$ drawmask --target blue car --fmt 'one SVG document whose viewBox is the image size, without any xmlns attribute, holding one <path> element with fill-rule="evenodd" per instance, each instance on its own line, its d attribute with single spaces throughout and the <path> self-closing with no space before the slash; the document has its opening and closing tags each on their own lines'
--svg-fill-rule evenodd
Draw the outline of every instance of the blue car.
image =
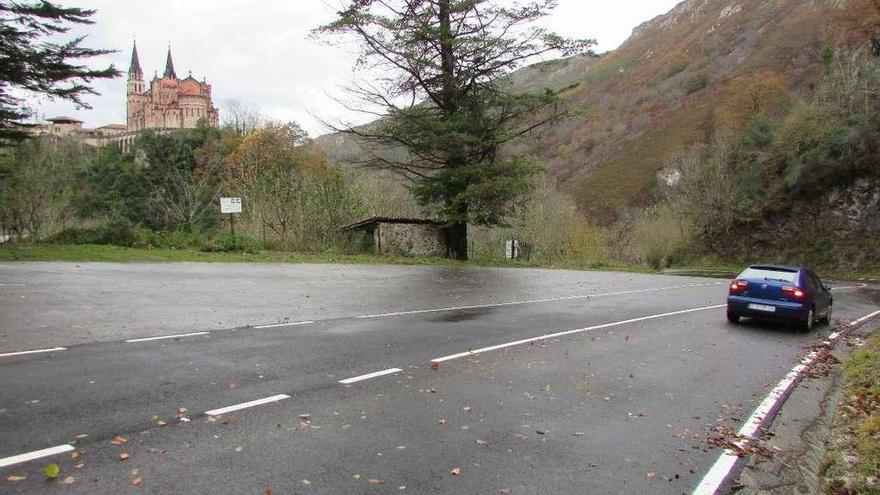
<svg viewBox="0 0 880 495">
<path fill-rule="evenodd" d="M 804 267 L 764 264 L 748 266 L 730 285 L 727 306 L 727 317 L 730 322 L 738 323 L 741 317 L 749 317 L 780 320 L 796 324 L 805 332 L 812 330 L 817 321 L 826 324 L 830 323 L 833 304 L 830 288 L 823 283 L 815 273 Z"/>
</svg>

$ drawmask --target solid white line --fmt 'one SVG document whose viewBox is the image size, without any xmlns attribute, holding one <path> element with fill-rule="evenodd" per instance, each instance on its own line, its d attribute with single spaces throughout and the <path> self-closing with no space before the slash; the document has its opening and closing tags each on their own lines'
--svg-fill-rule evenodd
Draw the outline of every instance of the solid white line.
<svg viewBox="0 0 880 495">
<path fill-rule="evenodd" d="M 56 347 L 54 348 L 41 349 L 35 350 L 23 351 L 4 353 L 0 354 L 0 357 L 7 357 L 12 356 L 25 355 L 39 353 L 62 351 L 68 349 L 64 347 Z"/>
<path fill-rule="evenodd" d="M 622 325 L 643 321 L 701 311 L 726 307 L 726 305 L 722 304 L 664 313 L 609 323 L 588 327 L 565 331 L 514 341 L 455 354 L 438 358 L 432 359 L 431 362 L 438 363 L 475 355 L 487 352 L 538 341 L 546 340 L 563 336 Z"/>
<path fill-rule="evenodd" d="M 257 329 L 277 328 L 279 327 L 294 326 L 305 325 L 314 323 L 314 321 L 300 321 L 296 322 L 292 322 L 273 324 L 255 326 L 252 328 Z"/>
<path fill-rule="evenodd" d="M 742 447 L 756 435 L 769 414 L 778 409 L 787 398 L 790 391 L 798 382 L 804 373 L 812 366 L 819 355 L 817 351 L 812 351 L 787 373 L 785 377 L 774 387 L 746 421 L 737 433 L 745 439 L 736 444 Z M 725 449 L 692 493 L 692 495 L 714 495 L 730 474 L 739 458 L 731 449 Z M 880 315 L 880 310 L 848 323 L 850 327 L 855 327 L 872 318 Z M 841 336 L 840 332 L 831 333 L 825 342 L 829 345 L 833 345 Z"/>
<path fill-rule="evenodd" d="M 373 378 L 384 376 L 397 373 L 403 370 L 399 368 L 392 368 L 381 371 L 371 373 L 341 380 L 340 379 L 339 383 L 344 384 L 350 384 L 366 380 Z"/>
<path fill-rule="evenodd" d="M 169 339 L 180 338 L 185 337 L 205 335 L 209 334 L 211 332 L 203 331 L 204 332 L 199 332 L 161 336 L 145 338 L 131 339 L 124 341 L 127 343 L 133 343 L 151 341 Z"/>
<path fill-rule="evenodd" d="M 722 285 L 726 285 L 726 282 L 720 283 L 692 284 L 688 285 L 665 287 L 646 289 L 638 289 L 623 291 L 582 295 L 566 296 L 561 297 L 487 304 L 458 306 L 429 309 L 413 310 L 375 314 L 356 316 L 357 319 L 378 318 L 383 317 L 407 315 L 460 310 L 488 308 L 539 303 L 602 297 L 669 290 Z"/>
<path fill-rule="evenodd" d="M 25 462 L 50 456 L 75 450 L 73 446 L 68 444 L 66 444 L 44 449 L 0 459 L 0 468 L 2 468 L 18 464 Z"/>
<path fill-rule="evenodd" d="M 256 406 L 288 399 L 291 397 L 285 394 L 284 394 L 277 395 L 243 403 L 209 411 L 204 412 L 209 416 L 219 416 L 231 412 Z"/>
</svg>

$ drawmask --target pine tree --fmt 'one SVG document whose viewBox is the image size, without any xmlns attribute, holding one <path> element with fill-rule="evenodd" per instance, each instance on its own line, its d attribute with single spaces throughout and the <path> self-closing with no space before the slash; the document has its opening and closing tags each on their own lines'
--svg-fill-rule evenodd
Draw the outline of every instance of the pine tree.
<svg viewBox="0 0 880 495">
<path fill-rule="evenodd" d="M 555 0 L 540 0 L 506 7 L 493 0 L 351 0 L 335 21 L 316 30 L 316 35 L 330 34 L 354 37 L 362 47 L 361 64 L 380 78 L 351 89 L 366 103 L 366 109 L 380 107 L 380 119 L 371 125 L 358 127 L 347 126 L 336 129 L 357 136 L 370 153 L 364 164 L 395 170 L 412 181 L 411 191 L 420 203 L 437 207 L 440 218 L 445 222 L 450 255 L 457 259 L 467 259 L 467 225 L 471 224 L 487 226 L 504 224 L 514 202 L 528 192 L 534 175 L 541 167 L 525 157 L 504 157 L 499 153 L 501 146 L 560 116 L 556 94 L 549 90 L 541 94 L 512 94 L 503 76 L 543 55 L 569 55 L 588 52 L 593 40 L 567 40 L 533 24 L 557 6 Z"/>
<path fill-rule="evenodd" d="M 0 0 L 0 146 L 13 143 L 27 137 L 21 126 L 31 113 L 24 105 L 24 101 L 12 92 L 23 90 L 71 101 L 81 108 L 91 108 L 83 98 L 90 94 L 97 94 L 88 84 L 95 79 L 116 77 L 120 74 L 113 65 L 103 69 L 93 69 L 81 64 L 81 60 L 114 52 L 110 50 L 93 49 L 80 46 L 86 36 L 76 37 L 68 41 L 54 41 L 61 35 L 68 32 L 74 25 L 88 25 L 93 23 L 91 17 L 96 11 L 70 7 L 63 7 L 47 1 L 31 2 Z"/>
</svg>

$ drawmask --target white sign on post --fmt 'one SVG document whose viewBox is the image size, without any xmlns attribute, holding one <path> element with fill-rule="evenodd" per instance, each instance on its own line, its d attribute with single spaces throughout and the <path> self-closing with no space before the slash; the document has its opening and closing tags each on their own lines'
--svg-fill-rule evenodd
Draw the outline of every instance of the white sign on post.
<svg viewBox="0 0 880 495">
<path fill-rule="evenodd" d="M 220 203 L 221 213 L 242 213 L 242 201 L 240 197 L 220 197 Z"/>
</svg>

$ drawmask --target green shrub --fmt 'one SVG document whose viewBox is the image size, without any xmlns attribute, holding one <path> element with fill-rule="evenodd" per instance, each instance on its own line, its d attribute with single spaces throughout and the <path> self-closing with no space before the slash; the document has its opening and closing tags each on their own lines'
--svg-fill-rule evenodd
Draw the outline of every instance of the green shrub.
<svg viewBox="0 0 880 495">
<path fill-rule="evenodd" d="M 706 70 L 702 70 L 688 77 L 684 83 L 684 88 L 687 95 L 695 93 L 707 87 L 711 80 L 711 74 Z"/>
<path fill-rule="evenodd" d="M 234 235 L 230 233 L 224 233 L 203 243 L 201 250 L 205 252 L 244 252 L 254 254 L 259 253 L 259 243 L 255 240 L 249 237 L 242 235 Z"/>
</svg>

